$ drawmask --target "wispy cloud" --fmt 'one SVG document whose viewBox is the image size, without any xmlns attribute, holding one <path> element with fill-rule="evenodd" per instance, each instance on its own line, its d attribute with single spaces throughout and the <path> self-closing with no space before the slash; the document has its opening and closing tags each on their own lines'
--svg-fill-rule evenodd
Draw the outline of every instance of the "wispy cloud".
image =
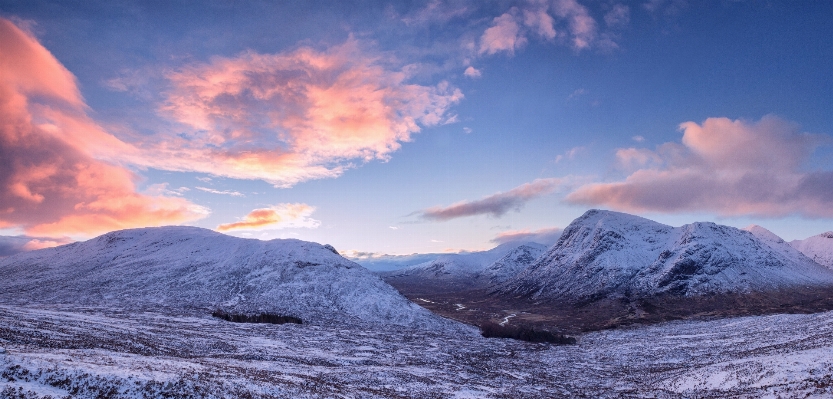
<svg viewBox="0 0 833 399">
<path fill-rule="evenodd" d="M 276 205 L 266 208 L 260 208 L 252 211 L 237 222 L 222 224 L 217 227 L 217 230 L 223 232 L 241 230 L 269 230 L 289 228 L 316 228 L 320 225 L 320 221 L 310 218 L 315 208 L 309 205 L 301 203 L 285 203 Z"/>
<path fill-rule="evenodd" d="M 217 190 L 209 188 L 203 187 L 194 187 L 198 190 L 210 193 L 217 194 L 234 196 L 239 197 L 244 197 L 245 195 L 237 191 L 225 190 Z"/>
<path fill-rule="evenodd" d="M 581 146 L 577 147 L 574 147 L 568 150 L 564 154 L 560 154 L 556 156 L 555 160 L 556 164 L 565 159 L 569 160 L 573 160 L 577 155 L 586 151 L 586 147 Z"/>
<path fill-rule="evenodd" d="M 551 193 L 565 181 L 559 178 L 548 178 L 546 179 L 537 179 L 532 182 L 523 184 L 506 192 L 497 193 L 474 201 L 462 201 L 446 207 L 432 207 L 416 213 L 424 219 L 438 221 L 444 221 L 456 218 L 478 215 L 489 215 L 495 217 L 502 216 L 511 210 L 518 210 L 529 200 Z"/>
<path fill-rule="evenodd" d="M 659 212 L 714 212 L 726 216 L 743 215 L 771 216 L 800 215 L 807 217 L 833 217 L 833 171 L 806 169 L 811 155 L 819 145 L 833 141 L 830 136 L 802 133 L 797 125 L 773 116 L 766 116 L 755 122 L 722 118 L 710 118 L 701 124 L 687 122 L 679 125 L 683 134 L 682 143 L 666 143 L 653 150 L 628 148 L 618 150 L 617 157 L 620 165 L 634 170 L 624 181 L 589 184 L 579 188 L 567 196 L 569 202 L 596 206 L 601 205 L 632 212 L 652 211 Z"/>
<path fill-rule="evenodd" d="M 89 236 L 113 230 L 133 227 L 179 223 L 198 219 L 208 214 L 208 209 L 191 203 L 182 198 L 138 193 L 134 183 L 138 178 L 133 172 L 115 163 L 118 154 L 132 155 L 134 150 L 107 132 L 86 115 L 87 107 L 80 94 L 74 76 L 65 68 L 32 36 L 5 19 L 0 18 L 0 99 L 0 220 L 0 227 L 20 227 L 28 234 L 42 236 Z"/>
<path fill-rule="evenodd" d="M 446 23 L 452 19 L 461 17 L 468 14 L 472 11 L 466 4 L 458 2 L 450 2 L 439 0 L 430 0 L 425 6 L 405 15 L 400 18 L 406 25 L 411 26 L 428 25 L 442 23 Z"/>
<path fill-rule="evenodd" d="M 560 237 L 563 231 L 563 228 L 554 227 L 535 230 L 530 230 L 526 229 L 505 231 L 500 233 L 490 241 L 498 244 L 502 244 L 510 242 L 534 242 L 545 245 L 554 245 Z"/>
</svg>

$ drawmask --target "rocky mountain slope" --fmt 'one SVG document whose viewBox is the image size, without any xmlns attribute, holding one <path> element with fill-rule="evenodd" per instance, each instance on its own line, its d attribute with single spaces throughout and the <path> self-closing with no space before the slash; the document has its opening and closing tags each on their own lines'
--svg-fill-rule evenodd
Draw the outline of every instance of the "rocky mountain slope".
<svg viewBox="0 0 833 399">
<path fill-rule="evenodd" d="M 499 292 L 506 295 L 581 303 L 604 299 L 648 298 L 666 295 L 685 297 L 782 291 L 796 288 L 833 286 L 833 271 L 826 269 L 784 243 L 762 239 L 750 232 L 711 223 L 694 223 L 675 228 L 632 215 L 610 211 L 590 210 L 570 224 L 565 230 L 559 242 L 527 269 L 501 286 Z"/>
<path fill-rule="evenodd" d="M 33 303 L 75 305 L 140 310 L 144 309 L 207 313 L 217 309 L 230 313 L 247 314 L 264 312 L 300 317 L 304 322 L 323 323 L 339 322 L 402 325 L 434 328 L 451 323 L 410 302 L 390 286 L 364 268 L 340 256 L 332 247 L 296 240 L 278 240 L 264 241 L 237 238 L 195 227 L 163 227 L 117 231 L 83 242 L 20 254 L 0 260 L 0 300 L 4 303 L 29 304 Z"/>
<path fill-rule="evenodd" d="M 789 245 L 801 252 L 818 263 L 828 268 L 833 269 L 833 231 L 830 231 L 802 240 L 795 240 L 790 242 Z"/>
</svg>

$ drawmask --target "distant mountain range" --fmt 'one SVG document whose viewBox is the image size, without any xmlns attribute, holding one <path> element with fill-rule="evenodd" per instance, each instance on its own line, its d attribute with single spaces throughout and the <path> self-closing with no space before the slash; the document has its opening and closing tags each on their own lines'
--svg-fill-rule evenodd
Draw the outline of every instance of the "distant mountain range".
<svg viewBox="0 0 833 399">
<path fill-rule="evenodd" d="M 481 287 L 485 287 L 505 281 L 524 269 L 533 261 L 539 257 L 547 248 L 543 245 L 530 242 L 521 244 L 514 242 L 509 242 L 487 251 L 459 254 L 449 254 L 441 255 L 432 260 L 402 269 L 378 273 L 387 281 L 395 285 L 402 283 L 416 283 L 423 281 L 438 287 L 442 286 L 448 289 L 459 289 Z"/>
</svg>

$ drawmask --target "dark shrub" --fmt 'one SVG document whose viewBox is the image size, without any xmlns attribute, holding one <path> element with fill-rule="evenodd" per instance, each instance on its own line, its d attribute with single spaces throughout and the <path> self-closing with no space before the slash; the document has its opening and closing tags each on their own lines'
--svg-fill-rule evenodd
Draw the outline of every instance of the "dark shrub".
<svg viewBox="0 0 833 399">
<path fill-rule="evenodd" d="M 526 341 L 528 342 L 562 344 L 576 344 L 576 338 L 541 330 L 537 330 L 531 327 L 515 326 L 502 326 L 496 323 L 490 322 L 486 322 L 480 326 L 482 336 L 488 338 L 508 338 Z"/>
<path fill-rule="evenodd" d="M 293 316 L 289 316 L 266 313 L 262 313 L 258 315 L 232 314 L 219 310 L 217 310 L 211 313 L 213 317 L 219 318 L 227 321 L 241 323 L 257 323 L 280 324 L 291 323 L 298 324 L 302 324 L 302 319 Z"/>
</svg>

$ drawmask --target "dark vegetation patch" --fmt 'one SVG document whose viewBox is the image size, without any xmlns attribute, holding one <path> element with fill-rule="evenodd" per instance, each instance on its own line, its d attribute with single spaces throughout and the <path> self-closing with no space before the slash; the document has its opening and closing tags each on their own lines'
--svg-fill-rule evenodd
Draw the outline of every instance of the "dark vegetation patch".
<svg viewBox="0 0 833 399">
<path fill-rule="evenodd" d="M 549 343 L 562 345 L 567 344 L 575 344 L 577 339 L 565 335 L 553 333 L 549 331 L 536 329 L 531 327 L 509 325 L 501 326 L 500 324 L 492 322 L 484 322 L 480 327 L 482 336 L 488 338 L 507 338 L 537 343 Z"/>
<path fill-rule="evenodd" d="M 297 324 L 302 324 L 302 319 L 292 316 L 280 315 L 268 313 L 262 313 L 258 315 L 232 314 L 219 310 L 217 310 L 211 313 L 213 317 L 222 319 L 227 321 L 239 323 L 257 323 L 280 324 L 292 323 Z"/>
</svg>

